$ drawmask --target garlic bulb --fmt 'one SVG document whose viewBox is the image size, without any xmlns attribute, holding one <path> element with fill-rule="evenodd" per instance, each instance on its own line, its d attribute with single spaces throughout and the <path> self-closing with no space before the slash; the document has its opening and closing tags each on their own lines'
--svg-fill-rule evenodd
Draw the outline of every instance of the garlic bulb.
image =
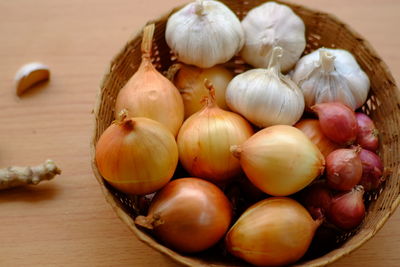
<svg viewBox="0 0 400 267">
<path fill-rule="evenodd" d="M 293 81 L 297 83 L 299 87 L 303 92 L 305 100 L 306 106 L 310 107 L 316 104 L 327 102 L 340 102 L 348 106 L 354 110 L 362 106 L 366 100 L 369 92 L 370 82 L 368 77 L 358 64 L 352 54 L 345 50 L 339 49 L 333 49 L 321 48 L 301 58 L 298 62 L 292 74 Z"/>
<path fill-rule="evenodd" d="M 242 26 L 245 33 L 245 44 L 241 52 L 242 58 L 248 63 L 258 68 L 263 68 L 267 67 L 268 60 L 270 57 L 273 47 L 278 46 L 282 47 L 284 51 L 281 63 L 282 72 L 285 72 L 294 66 L 304 50 L 306 45 L 305 34 L 305 25 L 301 18 L 294 13 L 288 6 L 272 2 L 268 2 L 250 10 L 242 22 Z"/>
<path fill-rule="evenodd" d="M 226 101 L 230 109 L 242 115 L 252 123 L 260 127 L 267 127 L 272 125 L 281 124 L 292 125 L 298 121 L 302 115 L 304 110 L 304 99 L 302 93 L 295 83 L 285 76 L 280 73 L 280 62 L 283 52 L 281 47 L 275 47 L 272 52 L 269 64 L 268 69 L 253 69 L 238 75 L 229 83 L 226 93 Z"/>
<path fill-rule="evenodd" d="M 188 4 L 180 10 L 175 13 L 168 19 L 165 36 L 167 44 L 176 55 L 179 61 L 197 66 L 203 68 L 208 68 L 220 63 L 224 63 L 231 59 L 242 47 L 244 42 L 244 34 L 239 20 L 235 14 L 226 6 L 221 2 L 209 0 L 199 0 Z"/>
</svg>

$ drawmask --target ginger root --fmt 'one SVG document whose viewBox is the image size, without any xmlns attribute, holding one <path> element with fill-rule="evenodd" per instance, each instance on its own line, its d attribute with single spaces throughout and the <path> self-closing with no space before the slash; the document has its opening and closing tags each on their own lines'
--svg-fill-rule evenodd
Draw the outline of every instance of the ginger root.
<svg viewBox="0 0 400 267">
<path fill-rule="evenodd" d="M 61 171 L 55 164 L 52 160 L 47 160 L 42 164 L 37 166 L 29 167 L 22 167 L 14 166 L 3 169 L 0 169 L 0 190 L 31 184 L 35 185 L 44 180 L 49 180 L 53 178 L 56 174 L 61 174 Z"/>
</svg>

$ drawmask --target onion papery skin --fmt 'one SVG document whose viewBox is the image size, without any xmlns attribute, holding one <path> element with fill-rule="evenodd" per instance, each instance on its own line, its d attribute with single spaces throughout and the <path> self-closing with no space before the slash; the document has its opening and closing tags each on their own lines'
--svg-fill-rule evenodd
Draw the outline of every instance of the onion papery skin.
<svg viewBox="0 0 400 267">
<path fill-rule="evenodd" d="M 180 161 L 185 169 L 193 176 L 203 178 L 216 183 L 223 183 L 241 173 L 240 161 L 229 152 L 232 145 L 239 145 L 246 141 L 253 134 L 253 130 L 250 124 L 238 114 L 220 109 L 218 106 L 206 106 L 204 109 L 194 114 L 186 120 L 182 126 L 178 135 L 177 140 Z"/>
<path fill-rule="evenodd" d="M 215 95 L 217 104 L 221 109 L 228 110 L 229 109 L 225 101 L 225 94 L 226 88 L 230 81 L 232 80 L 233 76 L 227 69 L 219 65 L 209 68 L 203 69 L 188 65 L 180 64 L 179 69 L 175 75 L 173 80 L 182 97 L 184 105 L 185 119 L 186 119 L 191 115 L 203 108 L 202 99 L 208 95 L 208 91 L 204 86 L 204 80 L 207 79 L 211 81 L 215 88 Z"/>
<path fill-rule="evenodd" d="M 305 134 L 295 127 L 284 125 L 276 125 L 264 129 L 256 133 L 240 146 L 231 148 L 232 153 L 240 159 L 240 163 L 246 175 L 253 184 L 261 190 L 266 193 L 273 196 L 286 196 L 299 191 L 308 185 L 317 177 L 323 173 L 325 164 L 324 157 L 316 145 L 311 142 Z"/>
<path fill-rule="evenodd" d="M 318 120 L 316 119 L 303 119 L 294 125 L 294 126 L 302 131 L 319 149 L 324 156 L 325 158 L 333 151 L 341 147 L 337 144 L 333 142 L 323 134 Z"/>
<path fill-rule="evenodd" d="M 286 197 L 273 197 L 261 201 L 248 208 L 230 229 L 226 236 L 225 241 L 228 251 L 235 256 L 240 258 L 254 265 L 261 266 L 281 266 L 296 262 L 305 254 L 321 221 L 314 221 L 306 209 L 296 201 Z"/>
<path fill-rule="evenodd" d="M 157 193 L 152 202 L 146 217 L 142 216 L 138 216 L 135 222 L 140 225 L 149 226 L 146 228 L 151 228 L 156 236 L 169 247 L 181 252 L 192 253 L 202 251 L 216 244 L 225 234 L 229 228 L 232 218 L 232 208 L 228 199 L 218 187 L 207 181 L 197 178 L 179 178 L 168 183 L 162 190 Z"/>
<path fill-rule="evenodd" d="M 157 122 L 147 118 L 134 118 L 119 122 L 115 122 L 106 129 L 100 137 L 96 146 L 96 163 L 100 173 L 112 186 L 121 191 L 129 194 L 142 195 L 154 192 L 161 188 L 172 178 L 178 162 L 178 151 L 175 138 L 166 127 Z"/>
</svg>

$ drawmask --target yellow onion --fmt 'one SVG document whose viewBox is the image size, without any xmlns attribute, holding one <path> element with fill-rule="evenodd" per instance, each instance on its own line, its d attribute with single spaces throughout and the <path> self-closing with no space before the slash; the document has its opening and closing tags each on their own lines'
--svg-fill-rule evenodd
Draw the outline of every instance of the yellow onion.
<svg viewBox="0 0 400 267">
<path fill-rule="evenodd" d="M 178 134 L 177 141 L 180 161 L 185 169 L 193 176 L 207 179 L 213 182 L 223 182 L 237 175 L 241 170 L 239 162 L 230 152 L 230 146 L 235 145 L 240 145 L 253 134 L 253 130 L 250 124 L 243 118 L 239 115 L 219 108 L 215 101 L 214 88 L 210 82 L 206 80 L 206 86 L 209 90 L 210 94 L 203 109 L 189 117 L 183 124 Z"/>
<path fill-rule="evenodd" d="M 208 92 L 204 86 L 204 80 L 207 79 L 211 81 L 215 89 L 216 101 L 219 107 L 225 110 L 229 110 L 225 101 L 225 94 L 226 88 L 230 81 L 232 80 L 233 76 L 228 70 L 223 67 L 218 65 L 213 67 L 204 69 L 192 66 L 190 66 L 178 63 L 171 66 L 169 73 L 170 78 L 181 93 L 184 105 L 185 114 L 185 118 L 187 118 L 194 113 L 202 109 L 203 105 L 201 104 L 201 100 L 208 95 Z"/>
<path fill-rule="evenodd" d="M 146 26 L 143 33 L 142 47 L 142 61 L 137 71 L 129 80 L 119 93 L 116 100 L 115 113 L 116 118 L 121 110 L 126 109 L 130 117 L 146 117 L 157 121 L 163 124 L 176 136 L 183 121 L 184 115 L 184 109 L 182 99 L 177 89 L 171 82 L 155 69 L 151 62 L 151 54 L 152 40 L 154 32 L 154 23 Z"/>
<path fill-rule="evenodd" d="M 303 119 L 294 125 L 295 127 L 299 129 L 315 144 L 316 144 L 325 158 L 333 151 L 341 147 L 341 146 L 335 143 L 325 136 L 322 131 L 318 120 L 316 119 Z"/>
<path fill-rule="evenodd" d="M 317 228 L 321 224 L 322 220 L 314 221 L 306 209 L 296 201 L 286 197 L 273 197 L 261 201 L 255 204 L 246 210 L 227 233 L 225 240 L 228 251 L 232 254 L 252 264 L 259 266 L 281 266 L 293 263 L 300 259 L 306 252 L 311 242 Z"/>
<path fill-rule="evenodd" d="M 306 135 L 298 129 L 292 126 L 284 125 L 276 125 L 264 129 L 256 133 L 240 146 L 232 146 L 231 150 L 234 155 L 240 159 L 240 163 L 246 175 L 253 184 L 266 193 L 275 196 L 284 196 L 292 194 L 302 189 L 312 182 L 317 177 L 323 173 L 325 164 L 324 157 L 316 145 L 312 143 Z"/>
<path fill-rule="evenodd" d="M 125 118 L 115 122 L 106 129 L 100 137 L 96 146 L 96 164 L 101 175 L 114 187 L 123 192 L 133 194 L 148 194 L 156 191 L 166 184 L 172 177 L 176 168 L 178 160 L 178 151 L 174 136 L 170 132 L 165 126 L 151 119 L 138 117 L 129 119 Z"/>
<path fill-rule="evenodd" d="M 221 190 L 213 184 L 207 181 L 196 178 L 180 178 L 170 182 L 157 193 L 151 203 L 147 216 L 139 216 L 135 219 L 135 223 L 144 227 L 152 230 L 157 237 L 168 246 L 179 251 L 192 253 L 204 250 L 216 244 L 225 234 L 229 228 L 232 218 L 232 208 L 230 202 Z"/>
</svg>

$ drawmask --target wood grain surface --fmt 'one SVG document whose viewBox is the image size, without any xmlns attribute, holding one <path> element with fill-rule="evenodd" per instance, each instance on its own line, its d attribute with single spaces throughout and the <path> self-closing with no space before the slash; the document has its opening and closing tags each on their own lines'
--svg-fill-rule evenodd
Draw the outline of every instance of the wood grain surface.
<svg viewBox="0 0 400 267">
<path fill-rule="evenodd" d="M 139 242 L 116 216 L 104 199 L 90 167 L 89 143 L 93 128 L 91 112 L 101 79 L 111 59 L 146 21 L 161 15 L 173 7 L 187 1 L 181 0 L 150 0 L 146 1 L 132 0 L 0 0 L 0 166 L 39 164 L 47 158 L 53 159 L 63 170 L 62 175 L 50 182 L 46 182 L 36 187 L 18 188 L 0 192 L 0 266 L 177 266 L 177 264 Z M 389 66 L 396 80 L 400 79 L 400 36 L 399 32 L 400 18 L 400 0 L 374 0 L 309 0 L 296 2 L 333 14 L 351 26 L 368 40 Z M 355 252 L 337 262 L 332 266 L 400 266 L 400 211 L 397 211 L 375 237 Z M 18 98 L 15 93 L 13 77 L 20 66 L 31 61 L 40 61 L 51 66 L 51 80 Z"/>
</svg>

